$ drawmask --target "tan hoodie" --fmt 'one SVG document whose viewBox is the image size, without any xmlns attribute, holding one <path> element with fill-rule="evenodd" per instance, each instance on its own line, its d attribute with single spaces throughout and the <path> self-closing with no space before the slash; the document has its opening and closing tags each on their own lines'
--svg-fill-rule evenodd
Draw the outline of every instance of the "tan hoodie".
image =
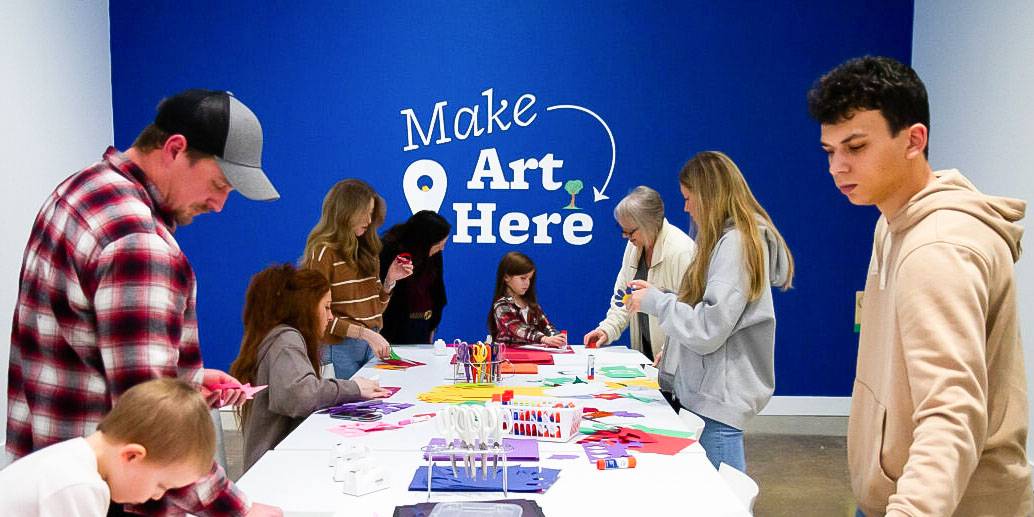
<svg viewBox="0 0 1034 517">
<path fill-rule="evenodd" d="M 1016 222 L 1024 216 L 1025 201 L 983 195 L 958 170 L 936 171 L 936 179 L 919 192 L 890 220 L 878 220 L 862 306 L 860 343 L 848 435 L 848 452 L 853 492 L 866 515 L 949 516 L 1024 516 L 1032 513 L 1031 476 L 1025 453 L 1028 418 L 1025 372 L 1017 319 L 1013 265 L 1019 257 L 1022 229 Z"/>
</svg>

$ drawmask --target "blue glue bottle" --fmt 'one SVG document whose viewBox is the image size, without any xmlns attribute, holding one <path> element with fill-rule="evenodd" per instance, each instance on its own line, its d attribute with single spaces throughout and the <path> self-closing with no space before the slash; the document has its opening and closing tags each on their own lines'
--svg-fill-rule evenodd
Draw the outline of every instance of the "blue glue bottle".
<svg viewBox="0 0 1034 517">
<path fill-rule="evenodd" d="M 597 466 L 598 470 L 629 468 L 635 468 L 636 464 L 636 457 L 619 457 L 621 458 L 597 459 Z"/>
</svg>

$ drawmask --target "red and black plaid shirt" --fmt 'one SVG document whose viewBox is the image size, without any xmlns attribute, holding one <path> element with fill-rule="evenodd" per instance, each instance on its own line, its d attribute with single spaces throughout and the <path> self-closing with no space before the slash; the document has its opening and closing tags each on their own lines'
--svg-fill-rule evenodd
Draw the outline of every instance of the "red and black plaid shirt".
<svg viewBox="0 0 1034 517">
<path fill-rule="evenodd" d="M 100 162 L 67 178 L 51 194 L 36 217 L 24 255 L 11 339 L 6 450 L 16 459 L 54 443 L 91 434 L 119 396 L 135 385 L 154 378 L 176 377 L 200 384 L 202 369 L 195 308 L 196 289 L 194 272 L 173 236 L 175 224 L 170 214 L 159 208 L 158 193 L 140 168 L 110 146 Z M 146 506 L 147 513 L 177 513 L 176 508 L 204 515 L 244 515 L 249 502 L 216 465 L 210 474 L 191 487 L 169 492 L 163 500 Z"/>
<path fill-rule="evenodd" d="M 511 296 L 506 296 L 497 300 L 493 306 L 493 314 L 495 319 L 496 331 L 492 341 L 512 346 L 517 346 L 535 344 L 540 344 L 543 337 L 550 336 L 557 334 L 557 330 L 549 321 L 539 305 L 535 304 L 529 306 L 527 320 L 523 315 L 520 308 Z"/>
</svg>

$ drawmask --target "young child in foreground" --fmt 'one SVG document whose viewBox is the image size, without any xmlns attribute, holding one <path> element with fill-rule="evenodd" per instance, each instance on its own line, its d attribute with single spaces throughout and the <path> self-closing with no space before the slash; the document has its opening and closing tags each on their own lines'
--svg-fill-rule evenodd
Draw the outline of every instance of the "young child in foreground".
<svg viewBox="0 0 1034 517">
<path fill-rule="evenodd" d="M 165 378 L 142 383 L 126 391 L 92 434 L 51 445 L 22 458 L 0 472 L 0 514 L 23 516 L 106 516 L 111 502 L 137 504 L 161 498 L 166 491 L 191 485 L 211 471 L 216 444 L 215 432 L 206 402 L 196 388 L 181 380 Z"/>
</svg>

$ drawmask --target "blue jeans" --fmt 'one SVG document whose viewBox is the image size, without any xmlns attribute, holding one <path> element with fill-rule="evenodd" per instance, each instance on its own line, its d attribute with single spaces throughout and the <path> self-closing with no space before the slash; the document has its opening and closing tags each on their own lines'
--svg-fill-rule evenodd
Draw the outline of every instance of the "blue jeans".
<svg viewBox="0 0 1034 517">
<path fill-rule="evenodd" d="M 699 442 L 704 449 L 708 458 L 716 469 L 724 462 L 742 472 L 746 472 L 746 468 L 743 441 L 743 432 L 739 429 L 698 414 L 705 423 Z"/>
<path fill-rule="evenodd" d="M 859 509 L 856 509 L 856 517 L 866 517 L 864 513 Z"/>
<path fill-rule="evenodd" d="M 330 360 L 334 367 L 336 377 L 342 379 L 349 379 L 368 362 L 375 357 L 367 341 L 355 338 L 345 338 L 340 344 L 330 345 Z"/>
</svg>

